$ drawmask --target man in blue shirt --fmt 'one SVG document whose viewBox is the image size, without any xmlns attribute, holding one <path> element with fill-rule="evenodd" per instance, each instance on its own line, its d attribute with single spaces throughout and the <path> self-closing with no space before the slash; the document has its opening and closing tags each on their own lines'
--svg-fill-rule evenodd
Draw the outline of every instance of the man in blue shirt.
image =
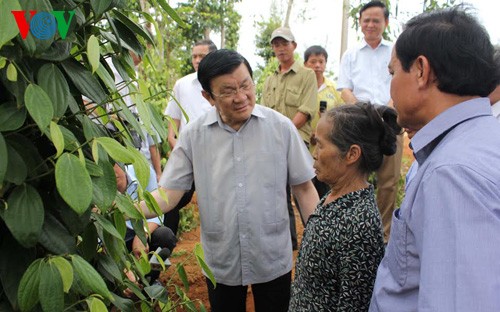
<svg viewBox="0 0 500 312">
<path fill-rule="evenodd" d="M 417 130 L 411 144 L 419 169 L 409 184 L 402 207 L 394 213 L 391 233 L 385 256 L 378 269 L 370 311 L 500 311 L 500 165 L 500 126 L 492 115 L 488 95 L 500 80 L 499 67 L 495 61 L 494 50 L 486 30 L 461 7 L 444 10 L 422 14 L 410 20 L 395 44 L 389 67 L 392 77 L 390 93 L 397 111 L 399 126 Z"/>
</svg>

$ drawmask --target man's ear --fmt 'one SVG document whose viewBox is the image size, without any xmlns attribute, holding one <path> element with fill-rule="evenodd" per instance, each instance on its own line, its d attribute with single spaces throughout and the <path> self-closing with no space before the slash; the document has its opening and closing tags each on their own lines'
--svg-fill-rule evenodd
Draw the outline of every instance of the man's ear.
<svg viewBox="0 0 500 312">
<path fill-rule="evenodd" d="M 354 145 L 351 145 L 345 157 L 346 162 L 348 165 L 356 163 L 361 157 L 362 153 L 360 146 L 356 144 L 352 144 Z"/>
<path fill-rule="evenodd" d="M 211 94 L 204 90 L 201 91 L 203 97 L 204 97 L 213 107 L 215 103 L 213 98 L 212 98 Z"/>
<path fill-rule="evenodd" d="M 435 77 L 429 62 L 428 58 L 422 55 L 420 55 L 415 59 L 414 64 L 417 76 L 417 79 L 419 87 L 423 87 L 428 85 L 434 82 L 435 81 Z"/>
</svg>

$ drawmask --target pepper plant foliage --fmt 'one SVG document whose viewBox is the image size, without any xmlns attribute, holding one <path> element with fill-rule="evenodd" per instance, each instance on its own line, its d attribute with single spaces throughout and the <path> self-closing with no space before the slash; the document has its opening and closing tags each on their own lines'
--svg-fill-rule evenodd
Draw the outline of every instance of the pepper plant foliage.
<svg viewBox="0 0 500 312">
<path fill-rule="evenodd" d="M 0 310 L 41 311 L 106 311 L 112 307 L 125 311 L 135 310 L 138 306 L 145 311 L 152 310 L 156 305 L 167 311 L 176 305 L 187 304 L 190 310 L 196 306 L 186 297 L 182 288 L 175 287 L 182 302 L 170 301 L 163 286 L 149 285 L 144 276 L 151 270 L 146 254 L 138 260 L 128 253 L 124 244 L 125 218 L 130 218 L 139 237 L 145 242 L 144 217 L 134 206 L 131 198 L 118 193 L 113 166 L 115 162 L 133 164 L 141 186 L 147 185 L 149 170 L 147 160 L 134 147 L 130 138 L 131 131 L 157 133 L 165 139 L 166 130 L 160 115 L 144 103 L 148 92 L 137 78 L 128 50 L 143 56 L 146 44 L 154 46 L 154 40 L 142 25 L 127 17 L 138 13 L 142 19 L 155 23 L 146 12 L 127 12 L 125 0 L 0 0 L 0 278 Z M 12 13 L 24 9 L 29 24 L 30 12 L 75 11 L 65 40 L 57 34 L 49 40 L 39 40 L 31 34 L 22 39 Z M 142 123 L 138 122 L 118 92 L 113 73 L 105 59 L 109 59 L 128 85 Z M 182 27 L 183 23 L 165 0 L 150 0 L 153 7 L 164 10 Z M 145 286 L 143 291 L 125 277 L 124 270 L 131 270 Z M 113 123 L 120 133 L 114 135 L 92 120 L 96 115 L 104 124 Z M 159 212 L 157 204 L 148 192 L 140 192 L 140 198 L 145 199 L 150 209 Z M 125 288 L 130 288 L 138 298 L 135 302 L 122 296 Z M 203 256 L 199 247 L 195 255 L 204 269 Z M 81 96 L 89 98 L 95 105 L 85 107 Z M 181 277 L 186 278 L 182 266 L 178 266 Z"/>
</svg>

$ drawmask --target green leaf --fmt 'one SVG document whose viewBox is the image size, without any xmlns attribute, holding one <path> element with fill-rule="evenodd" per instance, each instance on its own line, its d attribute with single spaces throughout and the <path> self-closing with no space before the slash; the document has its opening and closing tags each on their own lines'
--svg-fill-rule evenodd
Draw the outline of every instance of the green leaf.
<svg viewBox="0 0 500 312">
<path fill-rule="evenodd" d="M 117 194 L 115 201 L 115 203 L 118 209 L 128 217 L 128 218 L 141 220 L 145 218 L 141 211 L 138 210 L 127 196 L 121 194 Z"/>
<path fill-rule="evenodd" d="M 119 211 L 116 211 L 113 215 L 113 217 L 114 225 L 118 232 L 120 233 L 121 237 L 125 237 L 127 229 L 126 221 L 123 214 Z"/>
<path fill-rule="evenodd" d="M 148 286 L 144 288 L 145 291 L 151 299 L 157 299 L 161 302 L 167 302 L 168 298 L 168 296 L 165 288 L 161 285 L 151 285 L 153 286 Z"/>
<path fill-rule="evenodd" d="M 93 177 L 102 177 L 104 174 L 104 172 L 102 168 L 98 165 L 92 161 L 88 159 L 85 159 L 85 163 L 87 171 L 88 171 L 90 176 Z"/>
<path fill-rule="evenodd" d="M 134 53 L 138 55 L 143 55 L 144 53 L 144 47 L 141 43 L 137 38 L 136 34 L 127 27 L 127 26 L 117 19 L 113 19 L 113 23 L 115 26 L 115 28 L 121 41 L 126 43 L 127 44 L 123 46 L 129 46 Z"/>
<path fill-rule="evenodd" d="M 63 135 L 65 144 L 65 149 L 71 151 L 77 150 L 80 144 L 78 140 L 74 134 L 69 130 L 63 126 L 59 125 L 59 129 L 60 129 Z"/>
<path fill-rule="evenodd" d="M 114 293 L 112 293 L 114 300 L 113 304 L 120 310 L 124 312 L 131 312 L 135 311 L 135 308 L 132 300 L 120 297 Z"/>
<path fill-rule="evenodd" d="M 49 63 L 44 65 L 38 70 L 37 77 L 37 81 L 40 86 L 47 94 L 51 100 L 53 105 L 54 111 L 54 116 L 59 117 L 64 115 L 68 106 L 69 102 L 72 97 L 69 87 L 68 83 L 62 72 L 60 70 L 54 63 Z"/>
<path fill-rule="evenodd" d="M 60 156 L 63 152 L 65 146 L 63 133 L 57 124 L 51 121 L 50 124 L 50 137 L 52 142 L 53 142 L 57 152 L 56 157 L 56 158 Z"/>
<path fill-rule="evenodd" d="M 104 281 L 97 271 L 86 261 L 78 255 L 71 255 L 72 263 L 74 271 L 78 276 L 86 287 L 96 293 L 112 301 L 114 300 Z"/>
<path fill-rule="evenodd" d="M 214 276 L 212 272 L 204 260 L 204 255 L 202 247 L 200 243 L 197 243 L 195 246 L 194 252 L 198 263 L 205 273 L 212 283 L 215 288 L 216 286 L 216 282 Z"/>
<path fill-rule="evenodd" d="M 95 76 L 93 76 L 91 72 L 77 61 L 74 59 L 70 59 L 61 63 L 63 68 L 76 87 L 81 93 L 89 98 L 95 102 L 101 104 L 106 101 L 107 97 L 106 93 Z"/>
<path fill-rule="evenodd" d="M 189 290 L 189 284 L 186 272 L 182 263 L 177 263 L 176 265 L 176 269 L 179 276 L 184 286 L 185 291 L 188 292 Z"/>
<path fill-rule="evenodd" d="M 17 70 L 13 63 L 10 63 L 7 68 L 7 78 L 8 80 L 13 82 L 17 81 Z"/>
<path fill-rule="evenodd" d="M 10 144 L 7 147 L 7 162 L 8 160 L 7 171 L 6 169 L 4 180 L 14 183 L 14 184 L 19 185 L 24 182 L 28 174 L 28 170 L 23 158 L 19 154 Z"/>
<path fill-rule="evenodd" d="M 54 115 L 53 105 L 51 100 L 45 91 L 39 86 L 34 84 L 30 84 L 27 88 L 24 97 L 26 106 L 29 113 L 42 131 L 44 131 L 49 124 Z"/>
<path fill-rule="evenodd" d="M 149 210 L 154 212 L 156 215 L 161 216 L 163 213 L 160 209 L 158 204 L 153 196 L 150 192 L 146 191 L 142 194 L 144 195 L 144 199 Z"/>
<path fill-rule="evenodd" d="M 31 264 L 23 275 L 20 282 L 19 286 L 18 295 L 18 303 L 21 311 L 28 311 L 32 310 L 39 300 L 39 295 L 40 273 L 41 267 L 43 262 L 42 259 L 37 259 Z"/>
<path fill-rule="evenodd" d="M 135 160 L 135 155 L 124 147 L 117 141 L 111 138 L 107 137 L 99 137 L 95 139 L 106 151 L 114 160 L 119 162 L 126 163 L 133 163 Z"/>
<path fill-rule="evenodd" d="M 76 252 L 75 241 L 76 243 L 76 238 L 70 234 L 67 228 L 55 217 L 50 213 L 52 212 L 47 211 L 45 216 L 45 220 L 39 240 L 39 243 L 49 251 L 54 254 L 65 254 L 72 253 Z"/>
<path fill-rule="evenodd" d="M 118 265 L 109 255 L 104 253 L 100 253 L 98 256 L 99 271 L 101 272 L 104 271 L 110 276 L 115 279 L 119 281 L 122 279 L 122 272 L 118 266 Z"/>
<path fill-rule="evenodd" d="M 103 173 L 102 176 L 96 177 L 92 177 L 93 191 L 93 202 L 96 206 L 100 208 L 104 214 L 112 205 L 117 193 L 117 187 L 116 178 L 113 167 L 109 162 L 105 161 L 100 161 L 98 167 L 101 171 Z"/>
<path fill-rule="evenodd" d="M 20 7 L 19 1 L 5 0 L 0 0 L 0 50 L 4 45 L 4 44 L 8 42 L 16 36 L 19 32 L 16 22 L 13 15 L 12 15 L 11 11 L 17 11 L 21 10 L 21 5 Z"/>
<path fill-rule="evenodd" d="M 93 259 L 96 255 L 97 251 L 98 237 L 97 233 L 96 228 L 93 223 L 89 223 L 85 228 L 81 235 L 82 241 L 78 246 L 78 250 L 79 250 L 81 255 L 86 259 Z"/>
<path fill-rule="evenodd" d="M 7 146 L 2 134 L 0 133 L 0 155 L 2 155 L 2 157 L 0 157 L 0 190 L 2 185 L 7 171 L 8 159 L 8 153 Z"/>
<path fill-rule="evenodd" d="M 11 131 L 19 129 L 24 123 L 26 119 L 26 109 L 23 107 L 18 107 L 15 102 L 8 102 L 0 104 L 0 131 Z"/>
<path fill-rule="evenodd" d="M 114 79 L 107 70 L 105 66 L 101 63 L 100 63 L 96 71 L 96 72 L 99 77 L 110 90 L 114 92 L 117 92 L 116 84 Z"/>
<path fill-rule="evenodd" d="M 107 11 L 110 6 L 112 2 L 112 0 L 91 0 L 90 3 L 95 14 L 96 18 L 103 14 L 103 13 Z"/>
<path fill-rule="evenodd" d="M 23 184 L 23 185 L 16 187 L 9 196 L 7 200 L 8 205 L 3 217 L 6 224 L 18 242 L 25 247 L 33 247 L 37 242 L 41 232 L 44 219 L 44 208 L 42 199 L 35 188 L 27 184 Z"/>
<path fill-rule="evenodd" d="M 73 281 L 74 274 L 73 272 L 73 268 L 69 261 L 68 261 L 64 258 L 60 256 L 59 257 L 55 257 L 50 259 L 49 262 L 50 262 L 55 265 L 55 266 L 59 272 L 63 285 L 63 289 L 65 293 L 68 293 L 72 285 Z"/>
<path fill-rule="evenodd" d="M 150 174 L 151 172 L 149 163 L 143 154 L 138 150 L 133 147 L 129 146 L 128 145 L 127 149 L 130 153 L 134 155 L 133 167 L 137 178 L 142 188 L 145 190 L 149 183 Z"/>
<path fill-rule="evenodd" d="M 90 176 L 87 171 L 84 164 L 80 161 L 78 157 L 68 153 L 64 153 L 58 160 L 55 167 L 56 186 L 59 193 L 64 200 L 74 211 L 80 215 L 84 213 L 88 209 L 92 199 L 92 184 Z"/>
<path fill-rule="evenodd" d="M 44 311 L 52 311 L 56 312 L 63 311 L 64 306 L 64 302 L 63 283 L 59 272 L 57 268 L 54 264 L 49 261 L 49 262 L 41 267 L 39 289 L 39 297 L 41 306 Z"/>
<path fill-rule="evenodd" d="M 7 62 L 7 59 L 4 57 L 0 56 L 0 69 L 3 69 L 5 66 Z"/>
<path fill-rule="evenodd" d="M 117 230 L 111 222 L 104 217 L 98 214 L 94 213 L 93 212 L 93 217 L 95 218 L 98 225 L 102 227 L 102 229 L 111 235 L 120 240 L 123 241 L 123 237 Z"/>
<path fill-rule="evenodd" d="M 92 34 L 88 40 L 87 47 L 87 51 L 88 59 L 92 69 L 92 73 L 94 73 L 100 65 L 99 58 L 100 60 L 100 51 L 99 40 L 93 35 Z M 99 1 L 102 2 L 104 1 Z"/>
<path fill-rule="evenodd" d="M 33 137 L 28 138 L 27 136 L 23 135 L 19 132 L 11 133 L 6 139 L 7 144 L 11 146 L 18 153 L 21 158 L 17 160 L 21 166 L 25 166 L 27 169 L 29 177 L 36 177 L 41 174 L 43 174 L 50 170 L 42 157 L 40 156 L 39 151 L 44 151 L 44 149 L 39 149 L 39 147 L 35 147 Z"/>
<path fill-rule="evenodd" d="M 107 312 L 108 310 L 105 304 L 99 299 L 95 297 L 91 297 L 86 299 L 88 307 L 90 312 Z"/>
<path fill-rule="evenodd" d="M 81 120 L 82 122 L 84 133 L 85 138 L 90 141 L 91 140 L 96 137 L 106 136 L 106 134 L 103 128 L 94 122 L 87 116 L 82 116 Z"/>
<path fill-rule="evenodd" d="M 173 20 L 177 22 L 180 27 L 185 28 L 187 27 L 186 23 L 182 20 L 174 9 L 170 6 L 166 0 L 157 0 L 158 4 L 164 9 Z"/>
<path fill-rule="evenodd" d="M 120 21 L 134 33 L 139 35 L 149 42 L 150 44 L 154 46 L 155 42 L 148 31 L 145 30 L 139 25 L 134 22 L 125 15 L 119 11 L 115 9 L 114 8 L 113 12 L 116 18 Z"/>
<path fill-rule="evenodd" d="M 2 288 L 10 303 L 10 306 L 14 307 L 14 309 L 18 309 L 18 305 L 17 301 L 19 285 L 22 277 L 30 265 L 35 259 L 35 248 L 25 249 L 7 231 L 2 234 L 2 238 L 0 242 L 0 255 L 9 255 L 0 257 L 0 277 Z M 0 311 L 9 311 L 13 308 L 3 310 L 0 306 Z M 0 205 L 0 211 L 4 211 L 1 203 Z"/>
</svg>

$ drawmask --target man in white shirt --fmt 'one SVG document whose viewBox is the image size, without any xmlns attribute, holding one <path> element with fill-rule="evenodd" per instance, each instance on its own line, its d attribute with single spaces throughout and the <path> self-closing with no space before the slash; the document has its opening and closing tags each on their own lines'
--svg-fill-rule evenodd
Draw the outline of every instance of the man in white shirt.
<svg viewBox="0 0 500 312">
<path fill-rule="evenodd" d="M 187 75 L 178 80 L 175 84 L 173 90 L 172 98 L 169 102 L 164 113 L 165 115 L 170 117 L 171 121 L 168 132 L 168 141 L 172 151 L 176 144 L 178 135 L 187 123 L 195 120 L 200 116 L 204 114 L 211 108 L 211 104 L 202 96 L 202 87 L 197 77 L 198 66 L 202 59 L 209 53 L 218 50 L 216 46 L 210 39 L 204 39 L 195 43 L 192 49 L 191 60 L 195 72 Z M 164 224 L 177 234 L 179 219 L 179 210 L 190 202 L 195 190 L 194 183 L 191 191 L 187 192 L 177 206 L 171 211 L 165 215 Z"/>
<path fill-rule="evenodd" d="M 197 78 L 197 73 L 199 64 L 204 57 L 209 53 L 218 50 L 216 46 L 209 38 L 196 42 L 192 49 L 192 65 L 195 71 L 179 79 L 174 85 L 172 97 L 167 106 L 164 113 L 167 116 L 171 117 L 172 121 L 169 127 L 168 136 L 168 141 L 173 151 L 177 140 L 176 130 L 178 134 L 188 122 L 194 120 L 211 108 L 210 103 L 201 95 L 202 88 Z"/>
<path fill-rule="evenodd" d="M 347 50 L 342 58 L 337 88 L 341 93 L 342 99 L 348 104 L 353 104 L 359 101 L 368 102 L 375 104 L 392 106 L 392 101 L 390 97 L 390 83 L 391 77 L 388 71 L 388 65 L 390 61 L 393 44 L 383 39 L 383 33 L 389 22 L 389 13 L 384 3 L 377 1 L 371 1 L 361 8 L 359 22 L 364 38 L 359 45 Z M 401 168 L 403 136 L 399 134 L 397 144 L 397 152 L 392 156 L 385 156 L 383 163 L 377 173 L 377 202 L 382 218 L 384 230 L 384 240 L 386 244 L 389 237 L 392 214 L 395 208 L 397 191 Z"/>
</svg>

